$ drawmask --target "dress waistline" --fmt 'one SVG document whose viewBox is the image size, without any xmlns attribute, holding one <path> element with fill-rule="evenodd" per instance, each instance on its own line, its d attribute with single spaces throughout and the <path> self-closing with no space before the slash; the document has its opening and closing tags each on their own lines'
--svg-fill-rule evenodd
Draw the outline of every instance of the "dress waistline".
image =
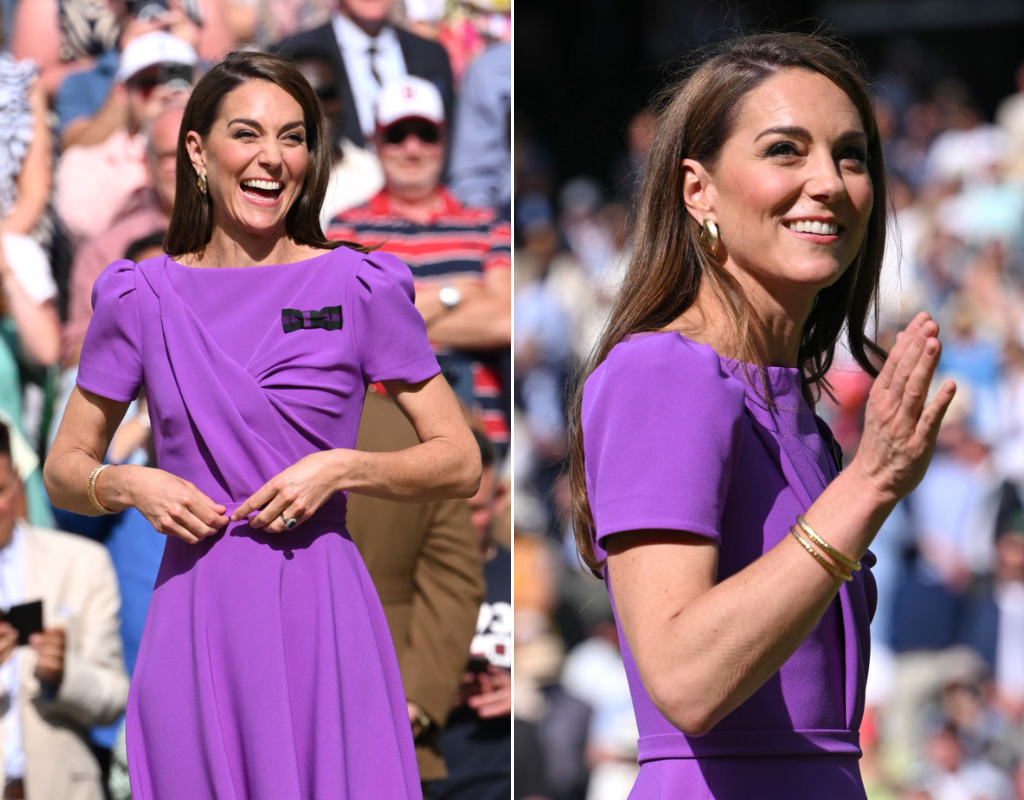
<svg viewBox="0 0 1024 800">
<path fill-rule="evenodd" d="M 817 729 L 796 731 L 713 731 L 703 736 L 690 738 L 680 733 L 641 736 L 638 743 L 638 763 L 662 759 L 687 759 L 713 757 L 732 758 L 771 756 L 850 756 L 859 758 L 862 754 L 859 744 L 859 733 L 855 731 Z"/>
<path fill-rule="evenodd" d="M 347 497 L 344 493 L 339 492 L 325 502 L 306 522 L 319 522 L 342 526 L 346 525 L 347 507 Z M 226 503 L 226 516 L 230 516 L 243 502 Z"/>
</svg>

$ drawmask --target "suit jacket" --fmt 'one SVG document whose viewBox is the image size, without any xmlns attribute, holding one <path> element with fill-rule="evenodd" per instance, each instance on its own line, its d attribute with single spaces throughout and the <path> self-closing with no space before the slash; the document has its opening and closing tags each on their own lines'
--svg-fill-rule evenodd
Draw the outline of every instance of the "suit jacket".
<svg viewBox="0 0 1024 800">
<path fill-rule="evenodd" d="M 484 591 L 479 545 L 470 518 L 468 504 L 463 500 L 444 500 L 418 504 L 391 502 L 352 493 L 348 498 L 347 527 L 364 559 L 384 607 L 397 654 L 406 697 L 424 710 L 434 724 L 415 741 L 421 781 L 437 780 L 447 775 L 440 752 L 438 729 L 445 723 L 469 652 Z M 359 430 L 357 449 L 378 452 L 394 451 L 417 444 L 415 430 L 390 398 L 370 391 L 367 395 Z"/>
<path fill-rule="evenodd" d="M 82 537 L 26 525 L 24 601 L 43 600 L 44 627 L 61 624 L 66 630 L 65 670 L 59 690 L 51 698 L 34 674 L 37 659 L 34 649 L 20 646 L 17 651 L 23 750 L 25 758 L 26 795 L 37 800 L 104 800 L 99 766 L 88 746 L 86 728 L 112 722 L 125 710 L 129 680 L 124 668 L 119 627 L 120 597 L 113 567 L 105 547 Z M 10 702 L 5 689 L 0 689 L 0 710 Z M 3 761 L 0 757 L 0 787 L 5 782 Z M 4 724 L 0 717 L 0 744 L 3 740 Z"/>
<path fill-rule="evenodd" d="M 289 56 L 315 56 L 326 60 L 333 66 L 344 110 L 343 119 L 333 121 L 341 134 L 360 147 L 366 147 L 366 142 L 357 112 L 353 93 L 332 23 L 328 22 L 321 26 L 285 39 L 273 46 L 272 50 L 279 54 Z M 444 103 L 446 120 L 451 124 L 454 110 L 454 86 L 453 75 L 447 53 L 440 44 L 411 33 L 400 27 L 395 27 L 408 74 L 426 79 L 434 84 L 440 92 Z"/>
</svg>

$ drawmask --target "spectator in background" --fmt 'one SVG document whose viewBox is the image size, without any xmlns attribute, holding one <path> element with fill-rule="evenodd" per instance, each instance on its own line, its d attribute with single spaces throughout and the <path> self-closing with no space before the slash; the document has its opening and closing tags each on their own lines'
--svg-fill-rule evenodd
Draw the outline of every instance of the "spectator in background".
<svg viewBox="0 0 1024 800">
<path fill-rule="evenodd" d="M 53 98 L 66 78 L 95 68 L 110 81 L 116 68 L 116 54 L 119 43 L 123 46 L 127 41 L 120 38 L 136 15 L 144 17 L 149 30 L 170 26 L 179 34 L 186 18 L 198 27 L 192 43 L 204 59 L 215 59 L 231 47 L 232 38 L 223 13 L 223 0 L 22 0 L 15 5 L 14 33 L 12 50 L 16 58 L 32 58 L 42 69 L 41 81 L 47 95 Z M 101 104 L 106 93 L 104 89 L 97 98 Z M 135 33 L 147 32 L 145 26 Z"/>
<path fill-rule="evenodd" d="M 184 108 L 176 102 L 161 111 L 143 126 L 144 162 L 147 177 L 145 186 L 137 190 L 109 228 L 83 243 L 76 253 L 69 280 L 68 320 L 64 328 L 63 362 L 65 369 L 77 367 L 79 353 L 92 313 L 91 293 L 94 281 L 111 262 L 124 257 L 129 244 L 155 232 L 166 231 L 174 201 L 177 141 Z M 65 376 L 69 392 L 74 376 Z"/>
<path fill-rule="evenodd" d="M 454 100 L 453 77 L 447 54 L 441 46 L 389 23 L 394 0 L 337 0 L 337 7 L 329 23 L 278 42 L 274 49 L 284 56 L 299 52 L 319 55 L 333 65 L 344 113 L 343 118 L 334 120 L 337 128 L 348 140 L 363 148 L 375 140 L 375 103 L 382 87 L 405 76 L 418 76 L 432 83 L 440 92 L 444 102 L 445 116 L 450 119 Z"/>
<path fill-rule="evenodd" d="M 31 234 L 40 222 L 47 207 L 51 187 L 52 143 L 48 124 L 45 94 L 39 84 L 37 67 L 30 60 L 17 61 L 5 52 L 0 52 L 0 218 L 3 232 Z M 2 18 L 0 18 L 0 49 L 5 43 Z"/>
<path fill-rule="evenodd" d="M 489 46 L 471 64 L 466 74 L 454 127 L 450 186 L 452 193 L 467 205 L 503 209 L 511 204 L 511 151 L 512 47 L 510 42 L 499 42 Z"/>
<path fill-rule="evenodd" d="M 5 798 L 60 798 L 68 800 L 103 800 L 99 768 L 86 743 L 85 726 L 108 722 L 124 710 L 128 688 L 117 631 L 120 602 L 113 570 L 104 548 L 82 538 L 28 525 L 20 518 L 24 502 L 21 481 L 13 459 L 9 430 L 0 424 L 0 603 L 5 608 L 39 599 L 42 603 L 43 630 L 29 638 L 29 647 L 19 647 L 19 635 L 8 622 L 0 623 L 0 689 L 3 710 Z"/>
<path fill-rule="evenodd" d="M 25 427 L 23 413 L 22 373 L 24 367 L 47 369 L 56 363 L 59 357 L 60 324 L 56 309 L 57 286 L 51 274 L 49 262 L 41 247 L 28 236 L 4 233 L 0 237 L 0 411 L 7 422 L 27 436 L 30 432 Z M 38 469 L 24 475 L 28 500 L 28 519 L 35 524 L 50 525 L 52 520 Z"/>
<path fill-rule="evenodd" d="M 120 2 L 113 5 L 118 11 L 118 28 L 121 32 L 118 46 L 102 54 L 92 69 L 70 75 L 62 83 L 54 103 L 58 119 L 58 133 L 62 148 L 78 145 L 97 145 L 129 122 L 130 98 L 122 76 L 122 57 L 131 41 L 155 32 L 166 33 L 196 49 L 200 38 L 201 22 L 195 7 L 188 12 L 176 6 L 172 10 L 153 0 L 145 0 L 135 4 Z"/>
<path fill-rule="evenodd" d="M 146 169 L 146 149 L 140 133 L 144 125 L 170 103 L 183 100 L 191 90 L 197 58 L 196 51 L 186 42 L 164 31 L 156 31 L 132 40 L 121 55 L 117 76 L 127 95 L 127 114 L 124 122 L 100 143 L 88 146 L 76 145 L 66 150 L 58 163 L 55 184 L 55 209 L 76 242 L 105 232 L 134 191 L 151 184 Z M 104 192 L 96 193 L 96 186 L 104 186 Z"/>
<path fill-rule="evenodd" d="M 353 493 L 349 494 L 346 525 L 363 558 L 384 607 L 398 659 L 415 745 L 421 782 L 428 785 L 447 776 L 439 738 L 452 706 L 484 591 L 476 538 L 467 503 L 463 499 L 440 500 L 423 503 L 399 503 Z M 374 452 L 389 452 L 412 446 L 418 441 L 415 430 L 390 397 L 372 390 L 365 397 L 356 449 Z"/>
<path fill-rule="evenodd" d="M 498 219 L 493 210 L 463 207 L 440 182 L 447 138 L 441 94 L 430 82 L 410 76 L 386 85 L 379 98 L 375 139 L 385 178 L 385 187 L 366 204 L 339 215 L 327 230 L 328 238 L 355 241 L 368 246 L 382 246 L 408 263 L 416 281 L 416 305 L 426 322 L 427 332 L 443 370 L 460 398 L 481 417 L 488 436 L 502 451 L 509 441 L 509 424 L 501 402 L 502 380 L 499 362 L 511 343 L 511 232 L 508 224 Z"/>
<path fill-rule="evenodd" d="M 502 501 L 495 451 L 485 436 L 475 432 L 484 465 L 478 493 L 467 501 L 471 510 L 477 548 L 484 565 L 486 596 L 480 606 L 475 636 L 469 649 L 470 656 L 447 728 L 442 735 L 443 753 L 449 765 L 449 777 L 433 786 L 432 800 L 506 800 L 511 796 L 512 726 L 512 619 L 511 552 L 495 543 L 493 525 Z"/>
<path fill-rule="evenodd" d="M 326 231 L 330 222 L 337 214 L 366 202 L 383 187 L 384 180 L 379 160 L 372 152 L 355 144 L 343 134 L 343 126 L 338 123 L 345 117 L 345 110 L 341 99 L 339 85 L 331 61 L 314 53 L 295 51 L 291 57 L 296 66 L 312 86 L 324 110 L 328 123 L 333 151 L 333 160 L 327 192 L 321 210 L 321 226 Z"/>
</svg>

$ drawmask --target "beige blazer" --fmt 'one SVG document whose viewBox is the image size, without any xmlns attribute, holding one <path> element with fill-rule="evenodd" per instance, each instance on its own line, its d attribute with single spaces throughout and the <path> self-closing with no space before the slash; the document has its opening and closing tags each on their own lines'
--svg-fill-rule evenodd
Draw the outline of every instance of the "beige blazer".
<svg viewBox="0 0 1024 800">
<path fill-rule="evenodd" d="M 100 769 L 87 744 L 86 727 L 111 723 L 125 710 L 129 682 L 124 667 L 119 626 L 120 595 L 112 563 L 104 546 L 83 537 L 26 525 L 26 554 L 25 601 L 43 599 L 44 627 L 61 624 L 66 630 L 65 672 L 60 688 L 53 699 L 45 699 L 35 675 L 36 655 L 31 647 L 21 647 L 17 650 L 26 795 L 34 800 L 103 800 Z M 6 689 L 0 686 L 0 712 L 10 703 Z M 0 745 L 0 788 L 5 784 L 4 765 Z M 0 717 L 0 741 L 2 745 L 5 725 Z"/>
</svg>

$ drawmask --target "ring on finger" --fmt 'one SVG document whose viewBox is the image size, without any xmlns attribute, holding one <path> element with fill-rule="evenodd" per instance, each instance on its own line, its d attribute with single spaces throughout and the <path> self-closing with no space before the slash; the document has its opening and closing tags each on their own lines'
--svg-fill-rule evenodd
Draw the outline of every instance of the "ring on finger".
<svg viewBox="0 0 1024 800">
<path fill-rule="evenodd" d="M 279 515 L 283 521 L 286 530 L 293 530 L 297 526 L 298 522 L 297 518 L 293 518 L 287 517 L 283 512 Z"/>
</svg>

